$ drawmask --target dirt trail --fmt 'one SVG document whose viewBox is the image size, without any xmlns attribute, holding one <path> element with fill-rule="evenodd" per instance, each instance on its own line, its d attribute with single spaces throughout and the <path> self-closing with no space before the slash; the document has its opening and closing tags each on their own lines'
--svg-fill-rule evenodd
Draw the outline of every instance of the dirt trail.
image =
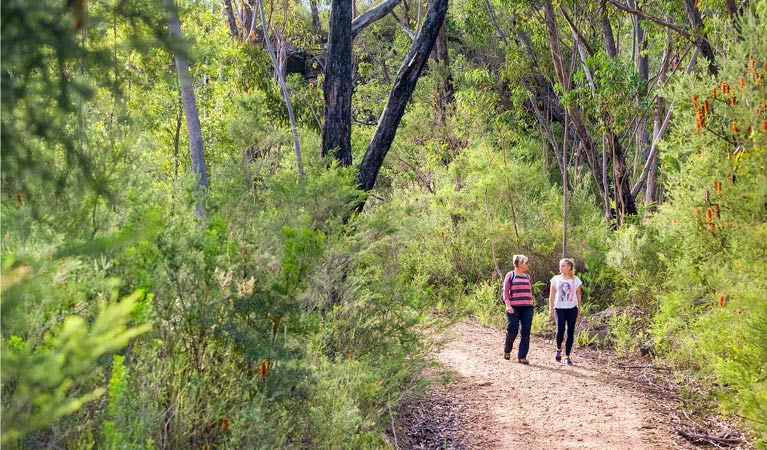
<svg viewBox="0 0 767 450">
<path fill-rule="evenodd" d="M 678 437 L 671 427 L 666 411 L 658 400 L 627 379 L 618 377 L 603 368 L 598 361 L 580 356 L 578 350 L 573 351 L 574 367 L 554 362 L 552 341 L 533 337 L 528 357 L 530 365 L 516 363 L 516 344 L 510 361 L 502 360 L 502 346 L 504 331 L 471 323 L 459 323 L 444 331 L 445 345 L 436 357 L 448 373 L 458 373 L 446 388 L 448 395 L 457 399 L 461 410 L 456 413 L 465 417 L 460 447 L 479 449 L 623 449 L 642 450 L 691 449 L 696 448 Z"/>
</svg>

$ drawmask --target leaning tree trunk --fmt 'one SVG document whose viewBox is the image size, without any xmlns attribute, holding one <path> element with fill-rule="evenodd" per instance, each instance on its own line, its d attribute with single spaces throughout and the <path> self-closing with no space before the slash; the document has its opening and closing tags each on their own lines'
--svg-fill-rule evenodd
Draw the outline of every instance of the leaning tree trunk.
<svg viewBox="0 0 767 450">
<path fill-rule="evenodd" d="M 709 75 L 718 75 L 718 68 L 715 61 L 714 53 L 709 41 L 703 31 L 704 26 L 700 11 L 697 4 L 697 0 L 684 0 L 684 5 L 693 34 L 695 45 L 700 53 L 708 60 L 708 71 Z"/>
<path fill-rule="evenodd" d="M 174 48 L 174 56 L 180 90 L 181 90 L 182 102 L 189 137 L 190 153 L 193 173 L 197 179 L 197 186 L 199 194 L 204 196 L 209 186 L 204 155 L 204 149 L 199 118 L 193 86 L 187 61 L 177 46 L 177 42 L 181 39 L 181 30 L 177 10 L 173 0 L 164 0 L 167 11 L 167 17 L 171 36 L 176 42 Z M 196 205 L 196 213 L 198 218 L 202 218 L 204 214 L 203 205 L 199 201 Z"/>
<path fill-rule="evenodd" d="M 419 77 L 426 64 L 446 15 L 449 0 L 433 0 L 430 6 L 424 23 L 400 68 L 396 77 L 386 105 L 380 117 L 378 126 L 359 167 L 359 184 L 362 189 L 368 191 L 373 188 L 379 171 L 395 137 L 397 128 Z"/>
<path fill-rule="evenodd" d="M 284 64 L 280 64 L 277 59 L 277 55 L 270 38 L 268 24 L 265 17 L 263 0 L 257 0 L 263 30 L 264 38 L 267 48 L 268 53 L 272 62 L 279 83 L 281 87 L 291 125 L 291 129 L 294 141 L 294 146 L 297 164 L 297 168 L 300 186 L 303 188 L 305 184 L 305 176 L 303 167 L 299 136 L 297 129 L 297 125 L 290 98 L 283 69 Z M 255 16 L 253 20 L 255 23 Z"/>
<path fill-rule="evenodd" d="M 239 38 L 239 31 L 236 22 L 233 9 L 231 0 L 223 0 L 224 7 L 224 11 L 226 16 L 230 31 L 230 36 L 233 38 Z"/>
<path fill-rule="evenodd" d="M 352 165 L 351 140 L 352 65 L 352 15 L 351 0 L 332 0 L 331 7 L 326 69 L 323 89 L 325 107 L 322 128 L 322 142 L 321 155 L 324 157 L 330 154 L 346 166 Z"/>
</svg>

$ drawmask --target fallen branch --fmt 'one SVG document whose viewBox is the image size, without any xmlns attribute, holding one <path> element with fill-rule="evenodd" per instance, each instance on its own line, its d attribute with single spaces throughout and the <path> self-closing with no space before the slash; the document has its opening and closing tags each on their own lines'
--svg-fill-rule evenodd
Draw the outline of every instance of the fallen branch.
<svg viewBox="0 0 767 450">
<path fill-rule="evenodd" d="M 624 368 L 638 369 L 642 369 L 647 368 L 645 369 L 662 370 L 667 370 L 671 372 L 672 368 L 659 366 L 649 365 L 624 365 L 618 364 L 619 367 Z"/>
<path fill-rule="evenodd" d="M 722 438 L 705 434 L 693 434 L 687 433 L 677 427 L 676 431 L 683 437 L 688 440 L 693 441 L 706 441 L 712 444 L 718 443 L 729 444 L 739 444 L 744 442 L 741 439 L 735 438 Z"/>
</svg>

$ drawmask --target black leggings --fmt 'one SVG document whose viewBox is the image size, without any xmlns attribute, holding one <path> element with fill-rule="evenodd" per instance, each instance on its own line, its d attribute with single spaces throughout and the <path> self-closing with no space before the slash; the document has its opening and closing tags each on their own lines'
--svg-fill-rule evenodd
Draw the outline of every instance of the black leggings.
<svg viewBox="0 0 767 450">
<path fill-rule="evenodd" d="M 557 349 L 561 349 L 563 338 L 564 340 L 565 329 L 565 325 L 567 325 L 567 338 L 565 344 L 565 355 L 569 357 L 574 341 L 574 336 L 575 326 L 578 314 L 578 307 L 575 307 L 567 309 L 555 309 L 556 315 L 556 322 L 557 326 L 556 339 Z"/>
</svg>

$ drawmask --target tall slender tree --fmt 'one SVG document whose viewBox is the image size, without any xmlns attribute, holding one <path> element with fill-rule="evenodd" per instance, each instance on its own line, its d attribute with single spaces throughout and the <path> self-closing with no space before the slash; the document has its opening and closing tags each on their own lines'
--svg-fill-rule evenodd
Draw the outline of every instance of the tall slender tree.
<svg viewBox="0 0 767 450">
<path fill-rule="evenodd" d="M 181 92 L 183 109 L 189 138 L 190 154 L 193 172 L 197 180 L 198 193 L 202 198 L 206 195 L 209 185 L 205 160 L 201 128 L 194 89 L 187 60 L 180 47 L 182 36 L 177 8 L 173 0 L 164 0 L 170 33 L 174 41 L 173 51 L 179 86 Z M 200 200 L 196 206 L 196 213 L 199 219 L 204 216 L 204 208 Z"/>
</svg>

